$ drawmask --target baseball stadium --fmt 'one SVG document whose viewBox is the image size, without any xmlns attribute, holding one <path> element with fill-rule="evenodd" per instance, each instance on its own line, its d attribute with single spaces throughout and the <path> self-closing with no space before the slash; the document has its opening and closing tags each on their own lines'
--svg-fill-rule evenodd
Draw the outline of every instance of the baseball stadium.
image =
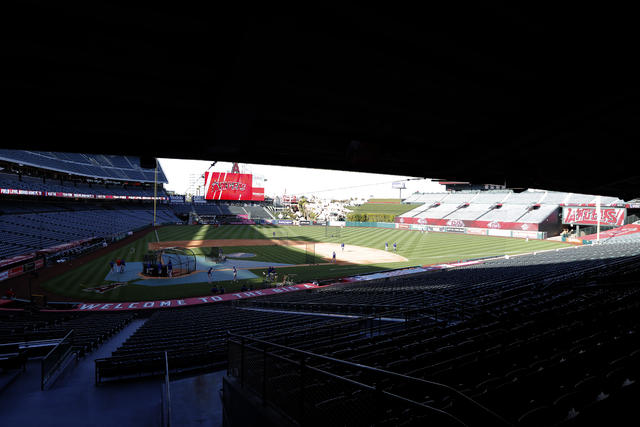
<svg viewBox="0 0 640 427">
<path fill-rule="evenodd" d="M 620 8 L 533 7 L 435 3 L 414 11 L 389 4 L 315 4 L 309 12 L 275 3 L 251 5 L 223 1 L 212 10 L 184 3 L 137 5 L 105 1 L 70 4 L 27 0 L 5 14 L 3 142 L 0 148 L 0 426 L 241 427 L 585 426 L 626 425 L 636 420 L 640 389 L 640 171 L 637 154 L 639 98 L 635 15 Z"/>
<path fill-rule="evenodd" d="M 564 319 L 551 330 L 535 329 L 533 343 L 553 342 L 571 331 L 576 337 L 551 359 L 570 357 L 592 341 L 591 318 L 580 306 L 607 307 L 622 316 L 610 325 L 613 332 L 632 327 L 627 320 L 637 292 L 628 289 L 602 294 L 597 278 L 609 271 L 623 283 L 625 275 L 635 270 L 640 252 L 640 231 L 633 205 L 618 198 L 538 190 L 475 189 L 445 182 L 442 193 L 415 193 L 401 199 L 370 199 L 361 204 L 343 203 L 345 217 L 311 215 L 309 201 L 302 209 L 304 196 L 264 197 L 265 189 L 253 186 L 254 178 L 237 170 L 202 173 L 203 196 L 168 193 L 160 161 L 154 169 L 141 169 L 137 158 L 76 153 L 0 150 L 2 165 L 2 307 L 5 376 L 20 380 L 38 376 L 40 391 L 50 393 L 73 377 L 93 371 L 88 378 L 96 388 L 108 384 L 127 390 L 129 381 L 164 381 L 167 394 L 172 380 L 190 387 L 199 378 L 224 382 L 224 391 L 238 399 L 252 392 L 279 405 L 283 419 L 312 415 L 329 424 L 355 392 L 363 393 L 361 417 L 399 417 L 409 409 L 417 421 L 432 417 L 445 423 L 470 422 L 466 415 L 508 424 L 528 406 L 511 383 L 543 354 L 516 338 L 532 314 L 555 310 Z M 366 406 L 377 400 L 364 396 L 375 381 L 386 383 L 383 415 Z M 298 358 L 303 355 L 314 370 L 303 373 L 317 379 L 304 385 L 307 402 L 301 397 Z M 605 361 L 633 350 L 633 338 L 620 337 L 614 351 Z M 512 392 L 513 407 L 503 409 L 493 398 Z M 519 355 L 515 365 L 497 367 L 504 353 Z M 299 399 L 304 409 L 286 407 L 288 399 Z M 529 373 L 524 386 L 547 377 Z M 445 385 L 460 380 L 465 371 L 465 379 L 454 392 Z M 414 393 L 435 393 L 420 403 Z M 393 181 L 390 186 L 403 189 L 403 182 Z M 527 317 L 516 314 L 526 305 Z M 445 349 L 455 347 L 460 357 Z"/>
</svg>

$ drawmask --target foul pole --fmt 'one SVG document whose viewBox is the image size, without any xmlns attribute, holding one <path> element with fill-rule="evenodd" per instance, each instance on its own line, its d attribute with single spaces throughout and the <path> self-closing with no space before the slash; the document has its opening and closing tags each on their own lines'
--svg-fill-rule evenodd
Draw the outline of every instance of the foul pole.
<svg viewBox="0 0 640 427">
<path fill-rule="evenodd" d="M 157 193 L 157 174 L 158 162 L 156 157 L 155 162 L 156 162 L 154 174 L 154 190 L 153 211 L 153 226 L 155 230 L 156 224 L 156 213 Z"/>
<path fill-rule="evenodd" d="M 597 196 L 596 199 L 596 208 L 597 228 L 597 236 L 596 240 L 598 244 L 599 243 L 600 237 L 600 226 L 601 206 L 601 196 Z"/>
</svg>

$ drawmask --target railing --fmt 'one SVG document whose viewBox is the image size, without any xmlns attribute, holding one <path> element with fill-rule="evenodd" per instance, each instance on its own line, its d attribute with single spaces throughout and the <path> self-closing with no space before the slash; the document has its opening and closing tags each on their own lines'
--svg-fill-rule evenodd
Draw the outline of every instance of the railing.
<svg viewBox="0 0 640 427">
<path fill-rule="evenodd" d="M 70 330 L 65 336 L 41 361 L 41 390 L 44 390 L 47 383 L 53 376 L 67 357 L 73 350 L 73 338 L 74 330 Z"/>
<path fill-rule="evenodd" d="M 270 406 L 292 421 L 301 425 L 374 425 L 383 421 L 391 423 L 412 419 L 425 425 L 432 423 L 436 425 L 510 425 L 506 420 L 455 389 L 445 385 L 312 353 L 257 339 L 228 333 L 228 362 L 227 375 L 237 380 L 240 387 L 250 391 L 261 399 L 263 404 Z"/>
<path fill-rule="evenodd" d="M 161 402 L 161 422 L 163 427 L 170 427 L 171 423 L 171 403 L 170 382 L 169 375 L 168 356 L 166 350 L 164 353 L 165 365 L 165 369 L 164 380 L 162 385 Z"/>
</svg>

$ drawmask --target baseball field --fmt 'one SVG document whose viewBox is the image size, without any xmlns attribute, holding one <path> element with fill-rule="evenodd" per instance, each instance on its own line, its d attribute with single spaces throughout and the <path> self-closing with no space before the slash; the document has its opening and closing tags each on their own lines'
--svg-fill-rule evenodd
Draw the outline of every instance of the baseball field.
<svg viewBox="0 0 640 427">
<path fill-rule="evenodd" d="M 180 298 L 210 295 L 212 287 L 224 288 L 226 292 L 239 290 L 243 286 L 259 287 L 263 285 L 267 268 L 275 266 L 279 282 L 286 276 L 294 282 L 331 279 L 404 267 L 451 262 L 468 259 L 515 254 L 566 247 L 566 243 L 447 233 L 423 233 L 419 231 L 407 230 L 349 227 L 245 225 L 216 226 L 202 225 L 176 225 L 157 228 L 158 239 L 153 231 L 128 244 L 86 261 L 75 260 L 72 269 L 39 285 L 48 292 L 78 301 L 132 301 Z M 183 277 L 147 279 L 140 274 L 143 257 L 149 250 L 173 246 L 190 248 L 198 258 L 195 271 Z M 227 260 L 218 263 L 208 256 L 211 247 L 221 248 Z M 111 271 L 110 262 L 122 258 L 126 263 L 125 272 Z M 233 281 L 233 266 L 238 270 L 237 281 Z M 211 277 L 206 274 L 210 268 L 214 271 Z"/>
</svg>

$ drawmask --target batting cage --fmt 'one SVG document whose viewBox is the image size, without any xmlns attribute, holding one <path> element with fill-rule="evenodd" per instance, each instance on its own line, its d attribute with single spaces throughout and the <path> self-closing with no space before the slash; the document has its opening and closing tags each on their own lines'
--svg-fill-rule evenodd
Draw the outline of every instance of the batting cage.
<svg viewBox="0 0 640 427">
<path fill-rule="evenodd" d="M 172 247 L 149 251 L 144 257 L 143 266 L 143 274 L 156 277 L 176 277 L 188 274 L 196 270 L 196 255 L 191 249 L 180 247 Z"/>
</svg>

